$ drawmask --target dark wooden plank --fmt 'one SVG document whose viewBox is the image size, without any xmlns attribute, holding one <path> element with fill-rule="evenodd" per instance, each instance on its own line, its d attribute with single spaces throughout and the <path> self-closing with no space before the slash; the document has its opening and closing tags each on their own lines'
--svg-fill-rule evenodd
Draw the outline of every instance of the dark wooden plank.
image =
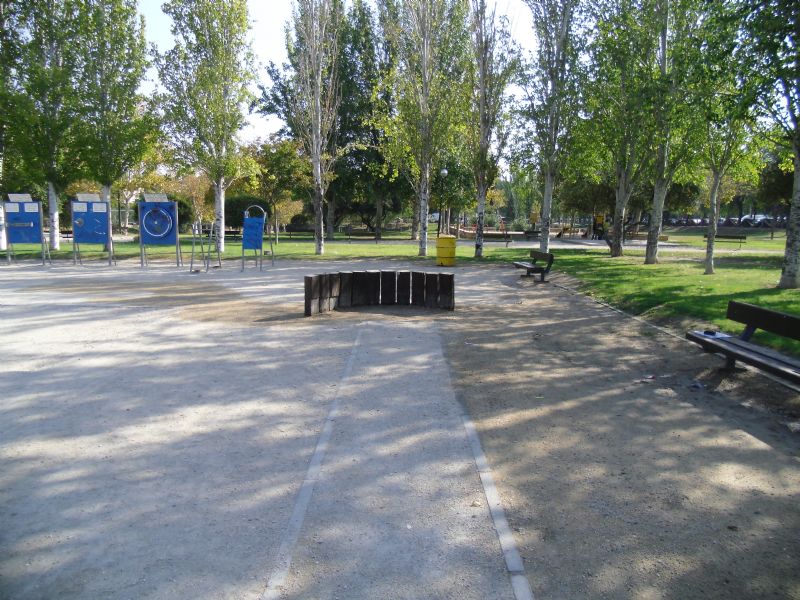
<svg viewBox="0 0 800 600">
<path fill-rule="evenodd" d="M 409 305 L 411 302 L 411 273 L 408 271 L 397 271 L 397 303 L 403 305 Z"/>
<path fill-rule="evenodd" d="M 367 290 L 367 271 L 357 271 L 353 273 L 352 296 L 352 307 L 362 306 L 366 304 Z"/>
<path fill-rule="evenodd" d="M 381 305 L 393 305 L 397 303 L 397 271 L 380 271 L 380 301 Z"/>
<path fill-rule="evenodd" d="M 454 292 L 454 273 L 439 273 L 439 307 L 451 311 L 455 309 Z"/>
<path fill-rule="evenodd" d="M 700 331 L 691 331 L 686 334 L 687 338 L 701 345 L 704 350 L 721 354 L 756 367 L 762 370 L 800 384 L 800 363 L 793 358 L 778 354 L 778 360 L 773 353 L 765 354 L 763 347 L 747 343 L 734 337 L 723 334 L 714 336 L 709 336 Z"/>
<path fill-rule="evenodd" d="M 425 278 L 425 300 L 424 305 L 428 308 L 434 308 L 438 307 L 439 301 L 438 294 L 439 296 L 439 278 L 437 273 L 426 273 Z"/>
<path fill-rule="evenodd" d="M 305 303 L 304 313 L 307 317 L 318 313 L 319 311 L 318 291 L 319 287 L 314 275 L 306 275 L 304 278 Z M 317 295 L 315 298 L 314 293 L 316 287 Z"/>
<path fill-rule="evenodd" d="M 800 317 L 790 314 L 772 310 L 746 303 L 730 301 L 728 305 L 727 316 L 729 320 L 754 326 L 765 331 L 800 341 Z"/>
<path fill-rule="evenodd" d="M 348 308 L 352 306 L 353 278 L 353 272 L 339 272 L 339 293 L 337 306 L 341 308 Z"/>
<path fill-rule="evenodd" d="M 367 271 L 366 286 L 366 305 L 376 305 L 380 304 L 381 271 Z"/>
<path fill-rule="evenodd" d="M 425 306 L 425 294 L 426 284 L 425 286 L 426 273 L 413 271 L 411 274 L 411 284 L 412 292 L 411 303 L 416 306 Z"/>
</svg>

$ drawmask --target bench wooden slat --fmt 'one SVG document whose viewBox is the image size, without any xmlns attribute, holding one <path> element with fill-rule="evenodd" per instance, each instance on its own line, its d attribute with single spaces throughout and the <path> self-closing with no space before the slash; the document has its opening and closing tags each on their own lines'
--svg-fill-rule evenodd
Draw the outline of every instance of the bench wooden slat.
<svg viewBox="0 0 800 600">
<path fill-rule="evenodd" d="M 800 341 L 800 317 L 746 303 L 735 301 L 729 301 L 726 317 L 730 320 L 754 326 L 758 329 Z"/>
<path fill-rule="evenodd" d="M 519 261 L 511 263 L 517 268 L 522 268 L 526 269 L 526 276 L 530 276 L 532 274 L 540 274 L 540 281 L 545 282 L 545 275 L 550 272 L 554 258 L 554 255 L 550 253 L 546 253 L 536 250 L 530 250 L 531 262 Z M 545 261 L 547 264 L 542 264 L 537 261 Z"/>
<path fill-rule="evenodd" d="M 745 362 L 765 371 L 787 379 L 796 383 L 800 383 L 800 362 L 790 357 L 781 354 L 775 351 L 724 334 L 708 335 L 701 331 L 691 331 L 686 334 L 686 338 L 699 344 L 707 351 L 722 353 L 727 357 Z"/>
</svg>

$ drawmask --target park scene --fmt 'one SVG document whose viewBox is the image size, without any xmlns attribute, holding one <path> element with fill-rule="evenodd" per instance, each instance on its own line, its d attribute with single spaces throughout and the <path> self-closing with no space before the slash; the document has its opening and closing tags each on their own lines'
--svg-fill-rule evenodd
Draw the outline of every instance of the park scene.
<svg viewBox="0 0 800 600">
<path fill-rule="evenodd" d="M 800 6 L 784 0 L 284 0 L 0 0 L 0 472 L 0 599 L 607 599 L 800 598 L 800 88 Z"/>
</svg>

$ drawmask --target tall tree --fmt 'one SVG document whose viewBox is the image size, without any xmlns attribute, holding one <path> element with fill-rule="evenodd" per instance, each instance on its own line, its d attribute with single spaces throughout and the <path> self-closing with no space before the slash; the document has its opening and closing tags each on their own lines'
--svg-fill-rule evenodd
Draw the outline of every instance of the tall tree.
<svg viewBox="0 0 800 600">
<path fill-rule="evenodd" d="M 313 181 L 313 201 L 315 232 L 315 254 L 324 254 L 324 201 L 330 181 L 330 174 L 336 158 L 335 140 L 334 136 L 340 98 L 339 90 L 338 57 L 343 14 L 341 0 L 296 0 L 291 23 L 291 31 L 286 35 L 291 73 L 288 80 L 272 80 L 279 88 L 272 91 L 272 97 L 281 96 L 286 118 L 291 129 L 302 141 L 306 155 L 310 161 Z"/>
<path fill-rule="evenodd" d="M 591 45 L 592 75 L 588 102 L 589 116 L 596 131 L 596 138 L 608 155 L 615 178 L 615 200 L 612 237 L 610 241 L 611 255 L 615 257 L 623 255 L 624 224 L 627 206 L 636 185 L 650 164 L 652 155 L 652 115 L 649 83 L 655 55 L 656 39 L 646 16 L 646 0 L 601 0 L 597 6 L 596 17 L 598 31 Z"/>
<path fill-rule="evenodd" d="M 172 32 L 176 42 L 173 48 L 157 59 L 160 80 L 166 91 L 161 97 L 166 138 L 176 159 L 185 166 L 203 171 L 211 180 L 215 198 L 215 223 L 222 233 L 225 228 L 225 191 L 237 179 L 253 171 L 255 165 L 242 153 L 236 136 L 245 124 L 244 109 L 252 98 L 248 88 L 253 77 L 252 58 L 247 36 L 249 26 L 246 0 L 170 0 L 163 5 L 163 11 L 172 18 Z M 224 251 L 224 234 L 219 236 L 220 249 Z"/>
<path fill-rule="evenodd" d="M 419 256 L 427 256 L 428 220 L 431 184 L 435 162 L 454 134 L 458 114 L 464 103 L 464 73 L 469 41 L 466 23 L 467 7 L 465 0 L 379 0 L 382 13 L 393 15 L 396 19 L 383 19 L 384 33 L 389 38 L 396 53 L 396 67 L 387 80 L 397 103 L 396 115 L 390 115 L 383 124 L 387 137 L 389 152 L 397 164 L 406 163 L 405 172 L 414 188 L 417 199 L 419 226 Z"/>
<path fill-rule="evenodd" d="M 147 69 L 147 57 L 143 18 L 138 15 L 136 0 L 85 0 L 92 34 L 83 41 L 86 57 L 80 78 L 82 144 L 80 150 L 84 158 L 88 175 L 102 185 L 102 199 L 109 202 L 111 185 L 139 162 L 154 137 L 155 125 L 138 90 Z"/>
<path fill-rule="evenodd" d="M 759 103 L 764 112 L 782 128 L 793 154 L 794 172 L 793 190 L 789 218 L 787 224 L 787 238 L 779 288 L 800 288 L 800 40 L 800 4 L 795 0 L 736 0 L 746 35 L 741 36 L 745 52 L 742 56 L 751 62 L 753 72 L 759 74 Z"/>
<path fill-rule="evenodd" d="M 467 130 L 478 204 L 475 249 L 475 257 L 483 257 L 483 241 L 484 217 L 487 193 L 496 179 L 499 169 L 499 161 L 507 142 L 508 128 L 503 121 L 509 101 L 507 89 L 518 69 L 518 54 L 505 23 L 499 20 L 496 14 L 496 3 L 489 9 L 486 0 L 471 0 L 471 34 L 473 62 L 470 74 L 471 100 Z"/>
<path fill-rule="evenodd" d="M 77 151 L 79 99 L 75 83 L 79 79 L 82 62 L 83 38 L 88 34 L 86 12 L 79 0 L 21 0 L 17 7 L 22 35 L 19 58 L 15 74 L 16 88 L 13 104 L 13 117 L 20 132 L 16 139 L 15 150 L 21 154 L 33 177 L 45 182 L 47 190 L 51 246 L 56 249 L 60 248 L 59 223 L 59 195 L 69 183 L 78 179 L 82 170 Z"/>
<path fill-rule="evenodd" d="M 0 196 L 8 191 L 6 187 L 6 158 L 11 129 L 13 125 L 12 110 L 13 91 L 12 82 L 12 66 L 17 60 L 18 43 L 17 34 L 17 3 L 6 0 L 0 0 Z M 6 250 L 7 246 L 3 221 L 4 216 L 0 210 L 0 250 Z"/>
<path fill-rule="evenodd" d="M 655 128 L 654 135 L 656 144 L 654 189 L 644 264 L 656 264 L 658 260 L 658 241 L 661 234 L 665 199 L 677 171 L 693 160 L 702 141 L 698 134 L 702 129 L 702 122 L 694 96 L 701 82 L 692 80 L 694 61 L 705 60 L 695 52 L 698 41 L 696 30 L 700 23 L 700 5 L 697 0 L 653 0 L 642 20 L 652 15 L 652 25 L 659 35 L 656 56 L 657 64 L 652 83 L 653 119 Z"/>
<path fill-rule="evenodd" d="M 696 102 L 701 112 L 702 122 L 698 130 L 704 133 L 701 148 L 701 159 L 710 173 L 709 198 L 710 211 L 705 256 L 705 274 L 715 274 L 714 262 L 715 240 L 720 212 L 720 191 L 722 182 L 727 173 L 746 158 L 750 131 L 755 124 L 754 105 L 754 84 L 758 79 L 757 73 L 749 73 L 743 78 L 743 71 L 749 63 L 740 56 L 743 49 L 739 46 L 740 23 L 729 3 L 707 3 L 695 44 L 684 50 L 695 72 L 691 78 L 695 82 Z"/>
<path fill-rule="evenodd" d="M 580 0 L 525 0 L 532 14 L 537 47 L 530 70 L 525 74 L 523 83 L 527 104 L 523 110 L 523 118 L 533 129 L 531 138 L 536 146 L 530 151 L 537 156 L 544 184 L 540 222 L 540 251 L 549 252 L 549 242 L 554 190 L 558 180 L 564 160 L 566 147 L 571 138 L 580 107 L 579 88 L 580 75 L 578 57 L 582 41 L 578 38 L 577 23 Z"/>
</svg>

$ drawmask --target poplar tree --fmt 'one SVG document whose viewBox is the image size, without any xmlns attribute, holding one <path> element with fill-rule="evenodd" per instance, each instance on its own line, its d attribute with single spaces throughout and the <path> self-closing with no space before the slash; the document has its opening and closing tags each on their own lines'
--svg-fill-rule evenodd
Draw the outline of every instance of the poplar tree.
<svg viewBox="0 0 800 600">
<path fill-rule="evenodd" d="M 60 249 L 59 196 L 71 182 L 76 181 L 81 176 L 81 166 L 78 153 L 79 113 L 80 102 L 75 82 L 80 79 L 82 44 L 87 31 L 86 11 L 79 0 L 21 0 L 17 6 L 20 29 L 19 57 L 14 75 L 15 92 L 13 102 L 13 117 L 19 132 L 15 141 L 15 151 L 21 155 L 32 178 L 44 181 L 47 189 L 50 235 L 50 244 L 53 249 Z"/>
<path fill-rule="evenodd" d="M 496 3 L 489 10 L 486 0 L 471 0 L 471 35 L 473 62 L 470 72 L 470 108 L 467 139 L 470 149 L 475 187 L 477 192 L 478 209 L 474 257 L 483 257 L 483 238 L 484 220 L 487 192 L 493 185 L 499 170 L 498 163 L 507 143 L 508 129 L 503 121 L 508 103 L 507 89 L 518 69 L 518 57 L 505 23 L 500 21 L 496 14 Z"/>
<path fill-rule="evenodd" d="M 173 20 L 172 33 L 176 41 L 175 46 L 157 59 L 158 72 L 165 91 L 160 97 L 167 143 L 178 161 L 186 167 L 204 172 L 212 182 L 215 200 L 215 223 L 219 230 L 220 250 L 224 250 L 224 207 L 226 190 L 235 180 L 252 172 L 255 166 L 242 152 L 236 136 L 245 124 L 245 108 L 252 98 L 248 87 L 253 78 L 252 55 L 247 38 L 249 26 L 246 0 L 168 0 L 161 9 Z"/>
<path fill-rule="evenodd" d="M 324 255 L 325 220 L 324 211 L 324 201 L 336 155 L 334 136 L 340 99 L 339 89 L 338 56 L 343 12 L 340 0 L 296 0 L 291 23 L 291 30 L 287 35 L 287 42 L 291 72 L 288 80 L 283 83 L 282 95 L 287 119 L 291 129 L 302 141 L 305 153 L 311 164 L 312 173 L 315 244 L 315 254 Z"/>
<path fill-rule="evenodd" d="M 612 257 L 623 256 L 624 224 L 627 206 L 635 186 L 652 163 L 653 124 L 650 79 L 654 66 L 656 39 L 646 17 L 644 0 L 601 0 L 596 8 L 597 33 L 590 47 L 592 78 L 587 104 L 590 122 L 596 141 L 604 150 L 615 178 L 615 198 L 612 237 L 609 241 Z"/>
<path fill-rule="evenodd" d="M 580 6 L 580 0 L 525 0 L 532 14 L 537 46 L 531 67 L 524 77 L 523 86 L 526 96 L 526 104 L 522 111 L 523 120 L 533 128 L 530 137 L 535 147 L 529 149 L 530 154 L 536 155 L 543 182 L 540 245 L 541 252 L 549 252 L 549 241 L 554 189 L 559 178 L 580 109 L 578 56 L 582 42 L 577 29 Z"/>
<path fill-rule="evenodd" d="M 428 219 L 432 177 L 436 161 L 453 137 L 459 115 L 465 104 L 464 74 L 469 43 L 467 24 L 467 3 L 463 0 L 379 0 L 381 13 L 397 18 L 381 20 L 386 34 L 395 52 L 396 63 L 392 72 L 387 78 L 388 86 L 396 101 L 396 113 L 387 117 L 382 124 L 387 140 L 386 148 L 396 164 L 406 163 L 404 170 L 414 188 L 417 199 L 419 226 L 419 256 L 427 256 Z"/>
<path fill-rule="evenodd" d="M 85 160 L 87 174 L 102 185 L 102 199 L 109 202 L 111 185 L 121 178 L 140 161 L 153 137 L 154 124 L 147 111 L 144 98 L 137 93 L 148 65 L 143 18 L 137 14 L 136 0 L 85 0 L 91 34 L 82 43 L 85 55 L 80 82 L 82 136 L 80 151 Z"/>
<path fill-rule="evenodd" d="M 744 51 L 743 58 L 747 60 L 753 73 L 757 74 L 758 92 L 760 108 L 784 131 L 786 145 L 791 148 L 794 166 L 793 187 L 787 229 L 787 236 L 779 288 L 800 288 L 800 39 L 800 4 L 795 0 L 736 0 L 745 35 L 741 36 Z"/>
</svg>

